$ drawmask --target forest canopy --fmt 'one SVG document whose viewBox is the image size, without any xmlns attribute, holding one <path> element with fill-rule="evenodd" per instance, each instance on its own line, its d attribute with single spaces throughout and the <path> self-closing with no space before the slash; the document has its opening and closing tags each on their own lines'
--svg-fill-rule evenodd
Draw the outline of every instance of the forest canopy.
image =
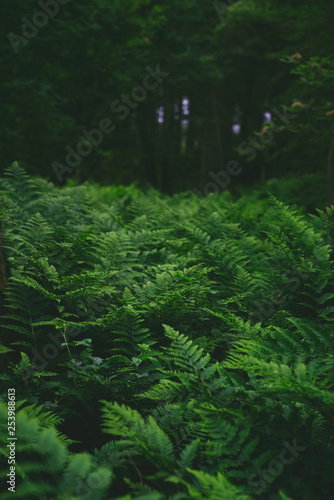
<svg viewBox="0 0 334 500">
<path fill-rule="evenodd" d="M 228 189 L 276 177 L 316 173 L 326 176 L 333 124 L 333 58 L 334 40 L 332 30 L 334 7 L 332 0 L 307 1 L 257 0 L 224 1 L 184 0 L 159 1 L 141 0 L 94 0 L 77 2 L 66 0 L 15 0 L 1 5 L 3 55 L 0 59 L 1 75 L 2 120 L 1 124 L 2 170 L 16 160 L 31 174 L 39 174 L 58 184 L 91 180 L 100 182 L 129 184 L 134 181 L 168 192 L 196 189 L 203 193 L 206 185 L 212 181 L 210 174 L 225 170 L 228 161 L 238 161 L 243 171 L 229 183 Z M 275 108 L 281 114 L 290 109 L 291 120 L 278 123 L 277 133 L 270 135 Z M 156 79 L 147 75 L 160 72 Z"/>
</svg>

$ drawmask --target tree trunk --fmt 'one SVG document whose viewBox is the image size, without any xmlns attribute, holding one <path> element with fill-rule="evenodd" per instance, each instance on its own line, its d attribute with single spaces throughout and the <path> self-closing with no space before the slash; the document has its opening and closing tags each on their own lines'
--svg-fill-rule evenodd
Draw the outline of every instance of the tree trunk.
<svg viewBox="0 0 334 500">
<path fill-rule="evenodd" d="M 161 168 L 158 185 L 159 190 L 167 193 L 171 193 L 171 181 L 174 169 L 173 168 L 173 163 L 174 159 L 173 154 L 173 137 L 174 115 L 174 100 L 172 94 L 167 94 L 165 99 L 164 112 L 163 135 L 162 140 L 163 140 L 161 152 Z"/>
<path fill-rule="evenodd" d="M 137 126 L 140 144 L 140 154 L 143 164 L 145 175 L 145 179 L 149 184 L 157 189 L 158 179 L 156 150 L 158 139 L 158 129 L 155 116 L 156 108 L 154 101 L 151 103 L 144 103 L 138 112 L 137 121 Z"/>
<path fill-rule="evenodd" d="M 218 96 L 218 90 L 216 86 L 211 93 L 212 98 L 211 102 L 212 106 L 212 112 L 214 123 L 213 125 L 215 133 L 215 140 L 213 146 L 215 146 L 215 150 L 216 154 L 215 163 L 219 169 L 222 169 L 224 165 L 223 142 L 222 133 L 222 117 L 220 112 L 221 106 Z"/>
</svg>

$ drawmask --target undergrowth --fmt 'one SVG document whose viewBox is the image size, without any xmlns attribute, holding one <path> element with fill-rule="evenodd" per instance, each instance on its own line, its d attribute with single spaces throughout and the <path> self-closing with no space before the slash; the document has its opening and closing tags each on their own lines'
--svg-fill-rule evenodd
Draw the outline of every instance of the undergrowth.
<svg viewBox="0 0 334 500">
<path fill-rule="evenodd" d="M 334 405 L 334 287 L 332 252 L 334 207 L 307 216 L 267 193 L 233 202 L 228 192 L 199 199 L 190 192 L 166 198 L 152 189 L 144 195 L 136 186 L 100 188 L 89 183 L 78 187 L 57 188 L 41 179 L 32 179 L 15 162 L 0 181 L 3 252 L 5 265 L 0 282 L 1 401 L 0 408 L 1 475 L 4 485 L 2 498 L 12 498 L 7 490 L 7 390 L 16 389 L 16 494 L 18 498 L 57 499 L 179 500 L 184 499 L 333 499 Z"/>
</svg>

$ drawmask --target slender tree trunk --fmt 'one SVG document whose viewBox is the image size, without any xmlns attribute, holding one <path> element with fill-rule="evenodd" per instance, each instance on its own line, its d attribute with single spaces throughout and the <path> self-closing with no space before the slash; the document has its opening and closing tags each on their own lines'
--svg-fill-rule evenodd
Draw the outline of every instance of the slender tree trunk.
<svg viewBox="0 0 334 500">
<path fill-rule="evenodd" d="M 182 99 L 183 98 L 179 97 L 176 102 L 178 103 L 178 117 L 174 117 L 173 128 L 173 135 L 172 139 L 173 143 L 173 147 L 172 149 L 174 158 L 172 171 L 171 188 L 172 192 L 180 189 L 182 181 L 185 175 L 184 166 L 182 159 L 182 148 L 181 150 L 182 142 L 182 130 L 181 126 L 182 110 Z M 175 171 L 179 173 L 179 175 L 175 175 Z"/>
<path fill-rule="evenodd" d="M 163 128 L 164 132 L 163 137 L 163 141 L 161 155 L 161 160 L 162 169 L 158 187 L 162 191 L 168 193 L 171 191 L 171 180 L 173 173 L 173 160 L 174 162 L 172 147 L 173 149 L 173 133 L 174 111 L 174 100 L 172 95 L 167 94 L 164 109 L 164 121 Z"/>
<path fill-rule="evenodd" d="M 261 175 L 260 179 L 262 183 L 264 183 L 266 179 L 266 165 L 264 162 L 261 166 Z"/>
<path fill-rule="evenodd" d="M 157 137 L 158 133 L 155 115 L 155 105 L 154 101 L 151 105 L 147 104 L 142 106 L 138 113 L 137 126 L 141 151 L 137 153 L 141 158 L 144 164 L 145 180 L 154 187 L 156 188 L 158 183 L 157 166 L 157 159 L 155 154 L 157 145 L 156 143 L 158 139 Z"/>
<path fill-rule="evenodd" d="M 214 132 L 212 126 L 211 101 L 211 97 L 210 97 L 212 90 L 209 86 L 203 91 L 202 109 L 201 116 L 202 120 L 199 132 L 200 132 L 201 156 L 201 164 L 200 175 L 201 183 L 202 187 L 212 180 L 209 175 L 210 170 L 214 169 L 213 162 L 212 137 L 212 132 Z"/>
<path fill-rule="evenodd" d="M 216 160 L 216 164 L 219 168 L 223 168 L 224 160 L 223 148 L 222 129 L 221 123 L 222 119 L 220 112 L 221 107 L 221 103 L 219 101 L 218 95 L 217 88 L 214 88 L 212 95 L 212 111 L 214 119 L 215 140 Z"/>
<path fill-rule="evenodd" d="M 332 127 L 332 132 L 329 151 L 327 166 L 327 206 L 329 206 L 334 205 L 334 124 Z"/>
<path fill-rule="evenodd" d="M 196 102 L 196 97 L 191 94 L 189 97 L 190 101 L 191 111 L 188 117 L 189 123 L 187 128 L 183 130 L 182 157 L 183 157 L 185 177 L 183 179 L 184 185 L 184 189 L 191 189 L 199 184 L 200 170 L 200 143 L 198 139 L 198 118 Z"/>
</svg>

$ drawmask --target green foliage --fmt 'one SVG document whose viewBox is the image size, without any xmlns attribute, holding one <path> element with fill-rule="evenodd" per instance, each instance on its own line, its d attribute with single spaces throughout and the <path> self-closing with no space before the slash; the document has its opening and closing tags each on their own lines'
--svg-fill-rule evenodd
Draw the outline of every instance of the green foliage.
<svg viewBox="0 0 334 500">
<path fill-rule="evenodd" d="M 61 499 L 68 498 L 77 499 L 84 498 L 88 493 L 98 499 L 103 499 L 112 479 L 112 474 L 107 468 L 94 465 L 92 457 L 83 453 L 74 455 L 69 452 L 53 426 L 58 421 L 49 414 L 40 414 L 37 419 L 36 412 L 27 407 L 17 412 L 16 417 L 15 466 L 16 485 L 14 493 L 18 498 L 45 499 Z M 6 475 L 8 467 L 7 459 L 8 455 L 7 407 L 1 402 L 0 407 L 0 446 L 1 476 L 4 482 L 8 479 Z M 12 498 L 13 493 L 5 487 L 2 491 L 2 499 Z"/>
<path fill-rule="evenodd" d="M 299 86 L 294 85 L 298 75 L 291 75 L 282 60 L 297 61 L 291 57 L 299 52 L 306 61 L 313 61 L 315 68 L 305 68 L 317 93 L 313 98 L 326 99 L 330 110 L 332 82 L 328 77 L 327 89 L 318 84 L 325 78 L 319 67 L 333 55 L 332 20 L 334 13 L 332 0 L 307 1 L 266 0 L 217 0 L 213 1 L 175 0 L 164 2 L 145 0 L 93 0 L 81 3 L 69 2 L 55 6 L 56 15 L 46 15 L 36 0 L 16 0 L 2 4 L 0 33 L 4 49 L 0 58 L 2 109 L 1 135 L 2 139 L 2 169 L 18 158 L 31 174 L 39 174 L 57 183 L 69 181 L 71 185 L 89 179 L 105 183 L 140 182 L 171 192 L 203 186 L 212 181 L 210 175 L 240 156 L 239 146 L 262 127 L 263 114 L 283 103 L 287 106 L 302 99 Z M 303 136 L 281 132 L 275 136 L 275 151 L 268 147 L 232 183 L 244 184 L 287 174 L 298 176 L 303 171 L 324 173 L 328 147 L 328 132 L 313 119 L 308 108 L 300 113 L 305 129 Z M 153 79 L 149 78 L 147 96 L 141 100 L 139 88 L 147 75 L 147 65 L 154 71 L 157 66 L 168 75 L 155 89 Z M 100 122 L 106 119 L 113 121 L 114 130 L 98 138 Z M 182 100 L 185 96 L 190 100 L 190 114 L 182 111 Z M 65 166 L 65 174 L 56 176 L 55 162 Z M 164 107 L 164 123 L 158 123 L 156 110 Z M 231 126 L 237 122 L 241 125 L 240 135 L 233 134 Z M 92 154 L 77 154 L 86 149 Z"/>
<path fill-rule="evenodd" d="M 259 191 L 234 202 L 225 194 L 199 199 L 189 193 L 166 198 L 152 190 L 146 195 L 134 186 L 102 188 L 89 184 L 74 188 L 59 188 L 30 177 L 15 163 L 0 182 L 2 202 L 1 220 L 8 282 L 1 297 L 1 401 L 7 402 L 7 388 L 16 388 L 17 410 L 17 495 L 22 498 L 86 498 L 90 491 L 95 498 L 142 499 L 297 499 L 330 498 L 332 493 L 331 457 L 334 451 L 334 365 L 333 306 L 334 290 L 332 250 L 334 206 L 311 216 Z M 5 478 L 7 426 L 6 405 L 0 404 L 2 461 Z"/>
</svg>

